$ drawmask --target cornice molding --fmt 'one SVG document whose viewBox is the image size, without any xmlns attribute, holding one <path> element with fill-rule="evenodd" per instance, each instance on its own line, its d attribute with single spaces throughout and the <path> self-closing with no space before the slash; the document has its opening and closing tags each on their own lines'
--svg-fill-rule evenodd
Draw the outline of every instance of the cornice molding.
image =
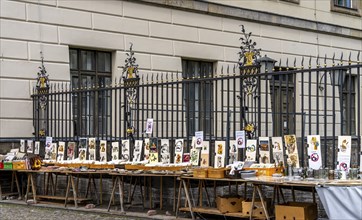
<svg viewBox="0 0 362 220">
<path fill-rule="evenodd" d="M 294 29 L 298 29 L 328 34 L 338 35 L 339 36 L 357 39 L 362 39 L 362 29 L 356 29 L 320 22 L 276 14 L 268 12 L 264 12 L 230 6 L 223 5 L 215 3 L 207 2 L 201 0 L 197 1 L 187 0 L 186 1 L 180 0 L 137 0 L 141 3 L 146 3 L 152 5 L 156 5 L 171 8 L 206 14 L 223 17 L 243 20 L 277 26 L 281 26 Z"/>
</svg>

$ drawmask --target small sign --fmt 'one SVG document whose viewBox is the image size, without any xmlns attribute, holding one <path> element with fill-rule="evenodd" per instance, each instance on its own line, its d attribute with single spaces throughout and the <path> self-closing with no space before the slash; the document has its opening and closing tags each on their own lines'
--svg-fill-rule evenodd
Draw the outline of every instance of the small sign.
<svg viewBox="0 0 362 220">
<path fill-rule="evenodd" d="M 245 148 L 245 131 L 236 131 L 235 134 L 236 140 L 236 144 L 237 148 Z"/>
<path fill-rule="evenodd" d="M 153 126 L 153 118 L 149 118 L 147 119 L 146 128 L 146 134 L 152 134 Z"/>
<path fill-rule="evenodd" d="M 204 131 L 197 131 L 195 132 L 196 144 L 196 148 L 200 148 L 202 147 L 203 139 L 203 135 L 204 137 L 203 132 Z"/>
</svg>

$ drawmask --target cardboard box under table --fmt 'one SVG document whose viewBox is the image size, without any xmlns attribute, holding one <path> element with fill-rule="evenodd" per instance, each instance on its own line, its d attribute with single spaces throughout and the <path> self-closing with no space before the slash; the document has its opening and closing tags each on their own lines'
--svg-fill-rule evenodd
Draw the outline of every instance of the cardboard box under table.
<svg viewBox="0 0 362 220">
<path fill-rule="evenodd" d="M 236 197 L 217 197 L 216 200 L 217 209 L 222 213 L 231 213 L 242 212 L 242 198 Z"/>
<path fill-rule="evenodd" d="M 253 209 L 252 214 L 253 217 L 262 218 L 266 218 L 266 214 L 264 211 L 262 204 L 260 200 L 255 200 Z M 242 209 L 243 215 L 248 216 L 250 215 L 250 213 L 252 202 L 251 200 L 246 200 L 242 202 Z M 270 199 L 265 199 L 264 204 L 267 210 L 269 209 L 271 201 Z"/>
<path fill-rule="evenodd" d="M 275 208 L 276 220 L 292 219 L 295 220 L 314 220 L 318 218 L 317 205 L 316 203 L 298 202 L 287 202 L 289 203 L 278 205 L 276 205 Z"/>
</svg>

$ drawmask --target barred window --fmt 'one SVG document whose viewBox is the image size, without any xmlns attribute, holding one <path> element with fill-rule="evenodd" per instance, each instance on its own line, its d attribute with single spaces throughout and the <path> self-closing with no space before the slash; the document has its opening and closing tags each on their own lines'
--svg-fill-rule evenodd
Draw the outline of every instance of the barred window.
<svg viewBox="0 0 362 220">
<path fill-rule="evenodd" d="M 72 101 L 73 103 L 73 116 L 75 136 L 98 136 L 106 133 L 107 129 L 109 130 L 110 110 L 110 96 L 109 91 L 95 90 L 94 88 L 110 84 L 112 75 L 111 68 L 111 53 L 107 52 L 72 48 L 69 50 L 70 62 L 71 84 L 73 90 L 80 88 L 93 88 L 82 92 L 73 93 Z"/>
</svg>

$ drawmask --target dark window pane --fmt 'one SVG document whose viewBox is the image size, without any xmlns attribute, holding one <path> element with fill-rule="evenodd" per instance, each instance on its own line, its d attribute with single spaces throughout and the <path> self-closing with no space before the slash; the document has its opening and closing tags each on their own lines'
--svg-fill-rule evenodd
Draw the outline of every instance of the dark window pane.
<svg viewBox="0 0 362 220">
<path fill-rule="evenodd" d="M 95 70 L 95 59 L 94 52 L 92 51 L 81 51 L 81 58 L 82 66 L 82 70 L 86 70 L 93 71 Z"/>
<path fill-rule="evenodd" d="M 111 72 L 111 55 L 110 53 L 102 52 L 98 52 L 97 55 L 97 68 L 99 72 Z"/>
<path fill-rule="evenodd" d="M 78 59 L 77 50 L 71 49 L 70 49 L 69 53 L 70 69 L 73 70 L 78 69 Z"/>
</svg>

